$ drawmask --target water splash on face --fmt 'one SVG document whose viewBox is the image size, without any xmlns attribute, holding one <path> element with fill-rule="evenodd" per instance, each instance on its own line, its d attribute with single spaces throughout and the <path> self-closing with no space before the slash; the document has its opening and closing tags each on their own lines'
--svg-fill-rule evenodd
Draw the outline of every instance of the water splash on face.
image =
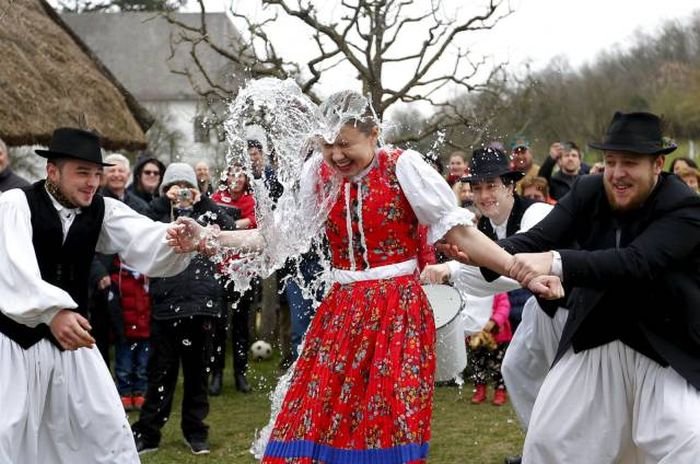
<svg viewBox="0 0 700 464">
<path fill-rule="evenodd" d="M 213 258 L 219 263 L 222 276 L 240 292 L 249 288 L 252 275 L 265 277 L 283 266 L 288 258 L 296 256 L 321 243 L 323 224 L 335 194 L 332 181 L 320 192 L 313 188 L 302 190 L 303 170 L 310 176 L 318 172 L 323 159 L 317 148 L 317 136 L 325 128 L 323 115 L 317 105 L 304 95 L 294 81 L 266 78 L 249 82 L 229 105 L 227 119 L 224 125 L 228 146 L 227 163 L 235 179 L 239 173 L 247 174 L 256 204 L 256 220 L 265 244 L 260 252 L 224 251 Z M 249 154 L 249 140 L 254 137 L 257 141 L 253 148 L 262 147 L 263 166 Z"/>
<path fill-rule="evenodd" d="M 323 270 L 313 279 L 303 278 L 298 268 L 299 256 L 310 249 L 324 250 L 324 223 L 339 191 L 340 175 L 332 174 L 319 183 L 319 173 L 324 162 L 321 150 L 322 143 L 334 142 L 343 126 L 350 124 L 360 125 L 377 121 L 376 115 L 365 97 L 351 91 L 334 93 L 319 107 L 304 95 L 293 80 L 265 78 L 249 82 L 230 103 L 224 127 L 228 146 L 227 163 L 232 174 L 245 173 L 250 180 L 250 186 L 256 202 L 256 223 L 265 245 L 260 252 L 225 251 L 212 258 L 217 262 L 223 278 L 241 292 L 249 288 L 252 275 L 265 277 L 286 265 L 291 271 L 287 276 L 300 284 L 303 297 L 311 300 L 329 279 L 329 264 L 323 252 L 319 253 Z M 257 151 L 262 147 L 262 167 Z"/>
</svg>

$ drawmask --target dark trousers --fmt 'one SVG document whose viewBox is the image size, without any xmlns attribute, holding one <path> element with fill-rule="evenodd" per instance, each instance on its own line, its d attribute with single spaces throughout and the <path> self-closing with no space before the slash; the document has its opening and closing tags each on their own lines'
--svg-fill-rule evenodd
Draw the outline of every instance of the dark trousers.
<svg viewBox="0 0 700 464">
<path fill-rule="evenodd" d="M 254 287 L 241 294 L 235 291 L 225 291 L 224 306 L 224 312 L 220 318 L 215 318 L 215 326 L 212 347 L 212 372 L 222 372 L 225 367 L 226 338 L 230 326 L 232 349 L 234 374 L 245 374 L 248 366 L 248 352 L 250 344 L 249 327 L 249 319 L 253 303 Z"/>
<path fill-rule="evenodd" d="M 149 444 L 158 444 L 161 437 L 160 429 L 169 418 L 178 377 L 179 364 L 182 363 L 184 380 L 183 389 L 181 429 L 186 439 L 206 439 L 208 434 L 208 426 L 203 422 L 209 411 L 207 388 L 206 358 L 213 329 L 213 318 L 208 316 L 196 316 L 192 318 L 165 320 L 152 320 L 151 333 L 151 347 L 152 351 L 148 366 L 148 388 L 138 422 L 132 426 L 134 433 L 141 436 Z"/>
</svg>

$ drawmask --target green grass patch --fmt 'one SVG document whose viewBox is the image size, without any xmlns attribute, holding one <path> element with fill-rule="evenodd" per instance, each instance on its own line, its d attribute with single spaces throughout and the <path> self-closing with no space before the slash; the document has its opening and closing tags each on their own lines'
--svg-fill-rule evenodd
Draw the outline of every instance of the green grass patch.
<svg viewBox="0 0 700 464">
<path fill-rule="evenodd" d="M 210 412 L 206 422 L 210 425 L 210 436 L 211 454 L 203 456 L 193 456 L 183 442 L 180 426 L 181 382 L 178 387 L 171 417 L 163 429 L 163 437 L 157 452 L 147 454 L 142 457 L 142 464 L 183 464 L 196 463 L 219 464 L 252 464 L 256 462 L 248 451 L 256 430 L 264 426 L 269 418 L 269 393 L 277 382 L 276 369 L 279 359 L 274 358 L 268 361 L 250 363 L 249 380 L 255 392 L 245 395 L 238 392 L 234 388 L 232 371 L 227 367 L 222 395 L 210 398 Z M 505 456 L 520 454 L 524 437 L 519 427 L 516 416 L 509 404 L 503 407 L 493 406 L 489 403 L 474 406 L 469 402 L 472 392 L 470 384 L 463 389 L 455 387 L 436 387 L 432 429 L 433 436 L 429 457 L 429 463 L 446 464 L 502 464 Z M 130 413 L 131 423 L 137 419 L 138 413 Z"/>
</svg>

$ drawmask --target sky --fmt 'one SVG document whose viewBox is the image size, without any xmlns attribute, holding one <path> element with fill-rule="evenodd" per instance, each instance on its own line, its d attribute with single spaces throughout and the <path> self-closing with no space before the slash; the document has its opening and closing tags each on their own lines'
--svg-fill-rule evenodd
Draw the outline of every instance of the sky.
<svg viewBox="0 0 700 464">
<path fill-rule="evenodd" d="M 509 0 L 513 14 L 503 19 L 495 29 L 484 34 L 474 46 L 486 54 L 493 55 L 516 66 L 529 60 L 535 69 L 543 67 L 556 55 L 565 56 L 574 67 L 593 60 L 597 54 L 615 44 L 625 46 L 639 31 L 651 33 L 656 30 L 667 20 L 684 20 L 690 17 L 694 11 L 700 11 L 700 2 L 695 0 Z M 206 0 L 208 11 L 224 11 L 232 2 L 237 11 L 244 11 L 252 17 L 260 16 L 259 0 Z M 300 47 L 298 40 L 288 40 L 290 30 L 296 30 L 296 22 L 277 21 L 273 34 L 286 39 L 280 40 L 286 53 L 302 57 L 304 47 Z M 473 8 L 473 5 L 483 5 L 486 0 L 442 0 L 445 5 L 458 9 Z M 316 0 L 317 5 L 331 3 L 337 0 Z M 414 0 L 414 5 L 428 4 L 430 0 Z M 191 0 L 188 8 L 198 8 Z M 289 0 L 293 5 L 297 0 Z"/>
<path fill-rule="evenodd" d="M 616 44 L 623 47 L 633 39 L 636 32 L 654 33 L 666 20 L 687 20 L 695 10 L 700 11 L 700 2 L 693 0 L 521 0 L 512 2 L 515 13 L 504 20 L 495 33 L 502 38 L 496 40 L 498 48 L 509 57 L 511 62 L 520 63 L 531 57 L 534 67 L 542 67 L 555 55 L 565 55 L 574 67 L 591 61 L 602 51 Z"/>
<path fill-rule="evenodd" d="M 460 45 L 469 47 L 476 56 L 489 56 L 493 63 L 508 62 L 507 71 L 523 76 L 528 63 L 531 70 L 543 69 L 554 57 L 563 57 L 575 68 L 594 61 L 598 54 L 615 46 L 624 48 L 633 42 L 636 33 L 654 33 L 668 20 L 687 21 L 695 11 L 700 11 L 700 2 L 696 0 L 512 0 L 506 1 L 513 13 L 501 20 L 493 30 L 475 34 L 468 33 Z M 316 49 L 310 38 L 303 37 L 304 28 L 299 26 L 298 20 L 290 19 L 275 22 L 269 32 L 280 53 L 302 64 L 314 56 Z M 341 88 L 362 90 L 353 69 L 346 68 L 335 71 L 331 78 L 324 81 L 316 88 L 319 95 L 327 95 Z M 233 3 L 234 8 L 252 18 L 263 16 L 259 0 L 205 0 L 208 11 L 225 11 Z M 457 16 L 472 15 L 475 8 L 482 8 L 487 0 L 440 0 L 448 11 L 454 11 Z M 387 85 L 396 88 L 405 82 L 397 76 L 392 83 L 392 73 L 400 76 L 401 72 L 386 72 Z M 337 14 L 329 5 L 337 4 L 340 0 L 312 0 L 320 8 L 329 8 Z M 422 8 L 429 5 L 431 0 L 414 0 L 411 7 Z M 189 0 L 188 11 L 199 11 L 196 2 Z M 450 60 L 442 60 L 445 67 L 451 66 Z M 288 0 L 291 5 L 299 0 Z"/>
</svg>

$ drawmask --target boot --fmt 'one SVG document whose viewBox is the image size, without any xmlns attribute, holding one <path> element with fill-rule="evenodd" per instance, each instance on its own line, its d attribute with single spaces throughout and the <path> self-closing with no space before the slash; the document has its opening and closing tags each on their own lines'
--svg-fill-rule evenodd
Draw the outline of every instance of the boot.
<svg viewBox="0 0 700 464">
<path fill-rule="evenodd" d="M 239 373 L 234 375 L 235 386 L 238 391 L 242 393 L 251 393 L 251 388 L 248 383 L 245 374 Z"/>
<path fill-rule="evenodd" d="M 505 388 L 496 388 L 494 394 L 494 398 L 493 396 L 492 404 L 496 406 L 500 406 L 504 405 L 507 401 L 507 396 Z"/>
<path fill-rule="evenodd" d="M 474 393 L 471 399 L 471 404 L 479 404 L 483 403 L 486 399 L 487 390 L 487 386 L 484 384 L 476 384 Z"/>
<path fill-rule="evenodd" d="M 210 396 L 220 396 L 222 389 L 222 371 L 214 371 L 211 375 L 210 383 L 208 388 L 208 392 Z"/>
</svg>

